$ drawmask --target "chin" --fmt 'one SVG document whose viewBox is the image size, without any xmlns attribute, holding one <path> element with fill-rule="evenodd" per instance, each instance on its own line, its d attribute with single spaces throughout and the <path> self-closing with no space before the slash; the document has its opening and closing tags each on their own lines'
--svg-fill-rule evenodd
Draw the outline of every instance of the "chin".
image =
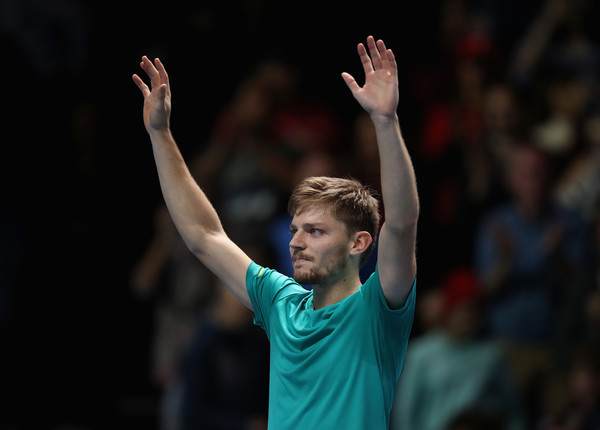
<svg viewBox="0 0 600 430">
<path fill-rule="evenodd" d="M 319 284 L 322 278 L 317 274 L 311 271 L 295 270 L 293 276 L 294 280 L 300 284 L 309 285 L 315 284 Z"/>
</svg>

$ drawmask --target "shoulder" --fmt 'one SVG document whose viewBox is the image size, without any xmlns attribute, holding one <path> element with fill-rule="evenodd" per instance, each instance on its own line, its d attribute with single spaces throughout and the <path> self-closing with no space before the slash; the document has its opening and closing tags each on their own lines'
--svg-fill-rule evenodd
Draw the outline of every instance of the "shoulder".
<svg viewBox="0 0 600 430">
<path fill-rule="evenodd" d="M 247 270 L 246 277 L 247 284 L 264 283 L 268 283 L 282 285 L 290 285 L 305 290 L 305 289 L 292 278 L 281 273 L 276 270 L 262 266 L 254 262 L 251 262 Z"/>
<path fill-rule="evenodd" d="M 261 266 L 251 261 L 246 274 L 246 286 L 254 311 L 254 323 L 264 328 L 269 335 L 270 327 L 271 313 L 275 304 L 286 298 L 297 297 L 307 295 L 308 291 L 305 289 L 292 278 L 284 275 L 275 270 Z"/>
<path fill-rule="evenodd" d="M 302 293 L 306 293 L 308 291 L 292 278 L 272 269 L 258 265 L 252 261 L 248 268 L 246 276 L 246 283 L 248 291 L 253 300 L 259 296 L 265 296 L 272 301 L 278 296 Z"/>
</svg>

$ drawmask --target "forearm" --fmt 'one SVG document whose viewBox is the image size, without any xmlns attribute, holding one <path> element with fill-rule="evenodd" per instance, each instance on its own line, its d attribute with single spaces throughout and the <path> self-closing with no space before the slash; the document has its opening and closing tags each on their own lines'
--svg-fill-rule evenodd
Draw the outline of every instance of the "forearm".
<svg viewBox="0 0 600 430">
<path fill-rule="evenodd" d="M 409 154 L 403 139 L 397 115 L 391 117 L 372 117 L 376 132 L 379 152 L 382 195 L 387 228 L 398 229 L 404 229 L 414 226 L 418 220 L 419 210 L 419 203 L 414 168 Z"/>
<path fill-rule="evenodd" d="M 150 134 L 156 164 L 161 188 L 165 201 L 174 222 L 179 232 L 189 248 L 194 252 L 203 252 L 204 239 L 207 234 L 224 232 L 222 226 L 215 210 L 191 174 L 169 129 L 164 129 Z"/>
</svg>

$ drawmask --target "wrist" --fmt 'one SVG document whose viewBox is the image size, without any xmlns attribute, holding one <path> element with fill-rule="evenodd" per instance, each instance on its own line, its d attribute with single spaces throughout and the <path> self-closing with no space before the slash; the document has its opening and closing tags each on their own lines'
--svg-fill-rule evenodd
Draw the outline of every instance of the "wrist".
<svg viewBox="0 0 600 430">
<path fill-rule="evenodd" d="M 168 125 L 165 126 L 157 129 L 153 128 L 149 128 L 147 131 L 151 139 L 151 140 L 160 139 L 170 138 L 172 136 L 170 128 Z"/>
<path fill-rule="evenodd" d="M 384 127 L 399 127 L 398 115 L 395 112 L 391 114 L 383 114 L 371 113 L 371 120 L 375 128 Z"/>
<path fill-rule="evenodd" d="M 384 126 L 395 125 L 399 123 L 399 120 L 396 112 L 389 114 L 371 113 L 370 116 L 372 121 L 375 126 Z"/>
</svg>

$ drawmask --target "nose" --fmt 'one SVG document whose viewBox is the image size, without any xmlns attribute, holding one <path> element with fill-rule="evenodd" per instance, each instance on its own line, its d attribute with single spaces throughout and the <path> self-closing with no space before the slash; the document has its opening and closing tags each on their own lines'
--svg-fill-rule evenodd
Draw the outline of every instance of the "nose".
<svg viewBox="0 0 600 430">
<path fill-rule="evenodd" d="M 290 248 L 293 250 L 301 250 L 305 248 L 305 246 L 304 242 L 302 238 L 302 235 L 300 231 L 296 231 L 293 235 L 289 243 Z"/>
</svg>

